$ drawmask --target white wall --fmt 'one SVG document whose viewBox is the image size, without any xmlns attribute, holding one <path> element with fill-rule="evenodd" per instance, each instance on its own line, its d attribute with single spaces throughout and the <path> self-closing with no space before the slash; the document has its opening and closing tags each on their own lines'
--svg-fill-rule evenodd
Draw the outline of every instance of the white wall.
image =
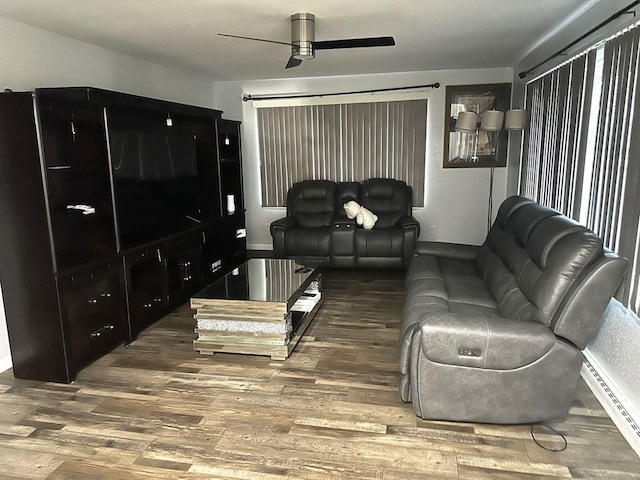
<svg viewBox="0 0 640 480">
<path fill-rule="evenodd" d="M 31 90 L 41 87 L 76 86 L 90 86 L 213 108 L 213 82 L 208 76 L 167 67 L 134 58 L 28 26 L 0 17 L 0 70 L 1 88 L 10 88 L 15 91 Z"/>
<path fill-rule="evenodd" d="M 596 337 L 587 348 L 585 354 L 594 366 L 605 379 L 608 385 L 615 389 L 618 397 L 636 421 L 640 421 L 640 375 L 638 367 L 640 363 L 640 354 L 637 349 L 640 344 L 640 319 L 616 300 L 612 300 L 604 314 L 604 320 Z"/>
<path fill-rule="evenodd" d="M 210 107 L 214 106 L 213 82 L 206 76 L 163 66 L 140 60 L 14 22 L 0 17 L 0 78 L 3 83 L 0 88 L 10 88 L 16 91 L 28 91 L 38 87 L 77 86 L 91 86 L 197 105 Z M 11 367 L 11 361 L 4 308 L 0 305 L 0 372 Z"/>
<path fill-rule="evenodd" d="M 511 68 L 478 70 L 451 70 L 369 75 L 234 82 L 215 82 L 216 106 L 225 111 L 225 117 L 242 121 L 245 203 L 247 215 L 248 245 L 252 248 L 271 248 L 271 239 L 268 228 L 270 222 L 285 215 L 285 208 L 262 208 L 261 197 L 257 119 L 256 110 L 250 102 L 242 102 L 242 94 L 285 94 L 340 92 L 358 90 L 440 83 L 440 88 L 428 90 L 428 104 L 425 195 L 425 208 L 414 208 L 414 215 L 422 226 L 421 240 L 429 240 L 479 244 L 485 239 L 489 181 L 489 169 L 442 169 L 445 113 L 445 91 L 447 85 L 511 82 L 514 73 Z M 494 205 L 498 205 L 505 198 L 506 180 L 506 169 L 496 169 L 494 196 Z"/>
</svg>

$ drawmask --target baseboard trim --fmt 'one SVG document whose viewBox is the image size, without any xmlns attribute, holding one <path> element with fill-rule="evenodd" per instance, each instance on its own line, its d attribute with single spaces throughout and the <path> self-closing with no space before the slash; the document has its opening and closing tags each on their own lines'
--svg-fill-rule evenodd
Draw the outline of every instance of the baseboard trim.
<svg viewBox="0 0 640 480">
<path fill-rule="evenodd" d="M 0 372 L 3 372 L 11 368 L 12 368 L 12 360 L 10 355 L 6 355 L 8 356 L 0 357 Z"/>
<path fill-rule="evenodd" d="M 247 244 L 247 250 L 272 250 L 273 247 L 272 244 Z"/>
<path fill-rule="evenodd" d="M 640 456 L 640 428 L 636 419 L 640 419 L 634 407 L 619 390 L 597 362 L 588 351 L 584 351 L 585 358 L 581 370 L 581 375 L 596 397 L 600 402 L 615 424 L 623 436 L 638 456 Z"/>
</svg>

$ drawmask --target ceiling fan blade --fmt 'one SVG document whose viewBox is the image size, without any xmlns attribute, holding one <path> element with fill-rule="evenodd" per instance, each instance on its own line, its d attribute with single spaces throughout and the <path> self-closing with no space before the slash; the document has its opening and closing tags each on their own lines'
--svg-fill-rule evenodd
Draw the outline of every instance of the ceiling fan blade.
<svg viewBox="0 0 640 480">
<path fill-rule="evenodd" d="M 341 49 L 352 48 L 374 47 L 387 46 L 395 46 L 395 39 L 391 36 L 385 36 L 383 37 L 378 37 L 358 38 L 338 40 L 318 41 L 313 41 L 313 46 L 315 50 Z"/>
<path fill-rule="evenodd" d="M 270 43 L 279 44 L 290 46 L 292 45 L 291 43 L 271 40 L 242 36 L 229 34 L 219 33 L 216 35 L 226 37 L 243 39 L 257 41 Z"/>
<path fill-rule="evenodd" d="M 299 66 L 302 62 L 302 60 L 296 58 L 292 56 L 291 56 L 288 61 L 286 66 L 285 69 L 287 69 Z"/>
</svg>

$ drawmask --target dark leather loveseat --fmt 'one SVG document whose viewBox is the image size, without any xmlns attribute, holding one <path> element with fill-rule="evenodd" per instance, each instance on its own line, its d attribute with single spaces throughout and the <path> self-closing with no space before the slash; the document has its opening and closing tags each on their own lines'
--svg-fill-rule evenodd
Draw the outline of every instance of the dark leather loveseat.
<svg viewBox="0 0 640 480">
<path fill-rule="evenodd" d="M 287 216 L 273 222 L 270 227 L 273 240 L 274 255 L 278 258 L 288 258 L 321 260 L 334 267 L 369 267 L 382 268 L 407 266 L 414 255 L 419 231 L 419 223 L 412 216 L 412 189 L 405 182 L 391 179 L 376 178 L 358 182 L 336 182 L 324 180 L 307 180 L 292 185 L 287 196 Z M 373 230 L 366 230 L 356 224 L 355 220 L 347 220 L 342 204 L 353 199 L 377 215 L 378 219 Z"/>
<path fill-rule="evenodd" d="M 406 280 L 406 298 L 400 337 L 401 396 L 404 401 L 411 401 L 417 415 L 426 419 L 516 424 L 563 418 L 567 414 L 578 380 L 583 358 L 581 351 L 596 334 L 601 316 L 623 276 L 628 261 L 603 248 L 601 239 L 584 227 L 553 210 L 519 196 L 513 196 L 505 200 L 482 247 L 421 242 L 408 270 Z"/>
</svg>

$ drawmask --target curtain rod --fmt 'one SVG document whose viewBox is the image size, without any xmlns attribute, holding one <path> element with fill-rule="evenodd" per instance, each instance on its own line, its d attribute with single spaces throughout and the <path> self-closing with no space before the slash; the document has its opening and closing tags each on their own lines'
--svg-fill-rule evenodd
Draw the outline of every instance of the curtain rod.
<svg viewBox="0 0 640 480">
<path fill-rule="evenodd" d="M 599 30 L 603 27 L 627 13 L 633 13 L 634 17 L 636 12 L 627 12 L 632 8 L 639 4 L 640 4 L 640 0 L 636 0 L 615 13 L 599 24 L 569 44 L 536 65 L 526 70 L 519 73 L 519 78 L 522 79 L 526 78 L 529 74 L 534 73 L 535 70 L 549 61 L 564 54 L 569 49 L 588 37 Z"/>
<path fill-rule="evenodd" d="M 289 99 L 310 98 L 360 94 L 374 93 L 412 89 L 425 88 L 439 88 L 440 84 L 436 82 L 432 84 L 400 87 L 386 88 L 374 89 L 357 91 L 341 92 L 335 93 L 313 94 L 287 95 L 263 96 L 242 95 L 243 102 L 251 101 L 272 100 Z"/>
</svg>

